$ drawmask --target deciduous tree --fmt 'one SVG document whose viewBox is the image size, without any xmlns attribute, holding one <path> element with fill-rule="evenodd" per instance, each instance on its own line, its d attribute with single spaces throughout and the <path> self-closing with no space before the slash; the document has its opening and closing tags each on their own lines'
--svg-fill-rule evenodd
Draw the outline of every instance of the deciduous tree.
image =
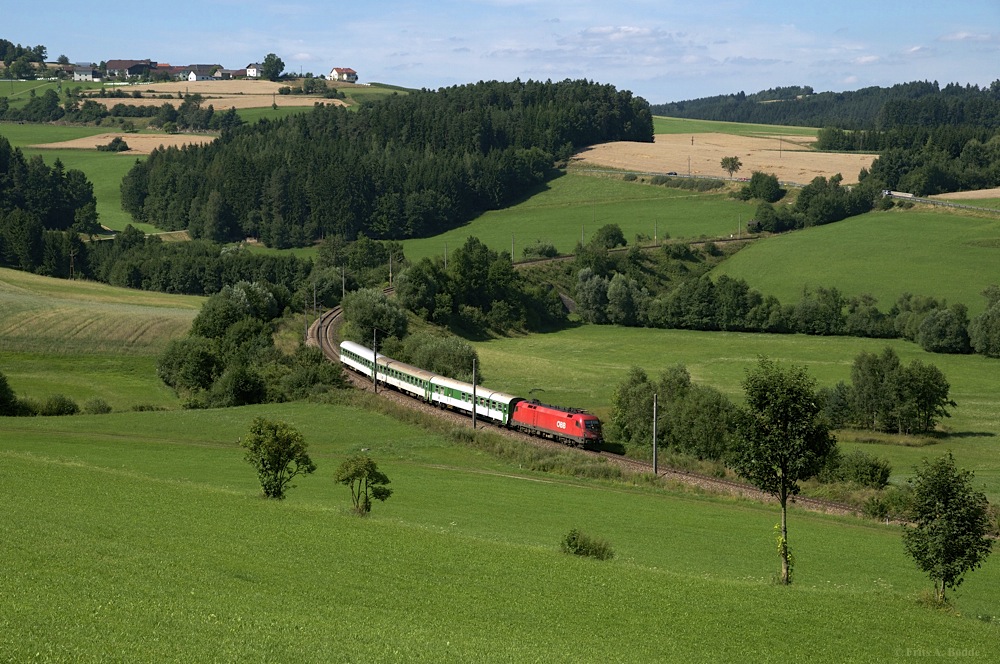
<svg viewBox="0 0 1000 664">
<path fill-rule="evenodd" d="M 273 421 L 258 417 L 253 420 L 247 437 L 240 440 L 240 445 L 246 450 L 244 459 L 256 469 L 264 495 L 269 498 L 284 499 L 286 488 L 292 488 L 291 481 L 295 476 L 314 473 L 316 466 L 307 454 L 307 446 L 300 432 L 285 422 Z"/>
<path fill-rule="evenodd" d="M 727 172 L 730 178 L 742 168 L 742 164 L 738 156 L 732 156 L 730 157 L 723 157 L 720 162 L 721 168 Z"/>
<path fill-rule="evenodd" d="M 382 472 L 378 470 L 376 462 L 366 455 L 358 455 L 345 460 L 338 469 L 335 478 L 336 482 L 349 486 L 351 490 L 353 509 L 358 513 L 363 515 L 369 513 L 371 509 L 371 500 L 375 499 L 383 502 L 390 497 L 393 491 L 385 485 L 390 483 L 389 478 Z"/>
<path fill-rule="evenodd" d="M 781 561 L 781 580 L 783 584 L 791 583 L 791 558 L 787 541 L 787 501 L 789 496 L 799 494 L 799 482 L 817 474 L 837 442 L 820 416 L 821 404 L 815 389 L 815 381 L 808 376 L 804 368 L 795 366 L 785 369 L 763 356 L 755 368 L 749 370 L 743 383 L 747 405 L 738 411 L 732 465 L 739 474 L 764 491 L 777 497 L 782 508 L 778 548 Z"/>
<path fill-rule="evenodd" d="M 958 587 L 964 579 L 965 573 L 981 566 L 991 551 L 992 541 L 988 536 L 990 525 L 989 505 L 984 493 L 972 487 L 973 472 L 958 469 L 950 452 L 934 461 L 924 460 L 909 483 L 914 489 L 913 526 L 904 526 L 903 540 L 907 552 L 914 560 L 920 569 L 928 574 L 934 583 L 936 600 L 944 602 L 946 589 Z"/>
<path fill-rule="evenodd" d="M 264 59 L 261 65 L 261 76 L 271 81 L 278 81 L 285 68 L 285 64 L 275 53 L 269 53 Z"/>
</svg>

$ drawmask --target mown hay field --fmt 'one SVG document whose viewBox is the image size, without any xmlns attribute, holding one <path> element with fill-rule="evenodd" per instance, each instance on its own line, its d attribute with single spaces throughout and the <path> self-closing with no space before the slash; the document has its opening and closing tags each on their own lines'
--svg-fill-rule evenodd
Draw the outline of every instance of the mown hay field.
<svg viewBox="0 0 1000 664">
<path fill-rule="evenodd" d="M 57 393 L 65 394 L 81 403 L 91 397 L 101 397 L 116 408 L 125 408 L 141 403 L 176 406 L 178 398 L 155 375 L 155 359 L 170 340 L 185 335 L 205 298 L 171 295 L 113 287 L 93 282 L 56 279 L 0 268 L 0 366 L 17 395 L 41 399 Z"/>
<path fill-rule="evenodd" d="M 713 132 L 694 134 L 657 134 L 653 143 L 615 142 L 596 145 L 579 152 L 574 159 L 585 166 L 611 168 L 644 173 L 665 173 L 670 172 L 698 177 L 729 177 L 720 164 L 723 157 L 737 156 L 743 166 L 733 177 L 749 177 L 755 170 L 772 174 L 784 183 L 807 184 L 817 176 L 829 178 L 840 173 L 846 184 L 855 183 L 862 168 L 869 168 L 876 155 L 860 153 L 837 153 L 819 152 L 810 148 L 815 138 L 783 133 L 768 135 L 743 135 Z"/>
</svg>

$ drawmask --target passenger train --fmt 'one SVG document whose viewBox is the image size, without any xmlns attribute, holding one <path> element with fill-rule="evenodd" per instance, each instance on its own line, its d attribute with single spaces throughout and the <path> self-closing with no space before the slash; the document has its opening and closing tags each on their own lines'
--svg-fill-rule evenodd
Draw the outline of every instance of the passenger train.
<svg viewBox="0 0 1000 664">
<path fill-rule="evenodd" d="M 371 379 L 374 363 L 378 384 L 387 385 L 433 405 L 471 414 L 475 408 L 476 417 L 505 427 L 548 438 L 576 446 L 596 446 L 602 442 L 601 422 L 597 417 L 582 410 L 561 408 L 497 391 L 456 380 L 395 360 L 351 341 L 343 341 L 340 345 L 340 360 L 344 366 Z"/>
</svg>

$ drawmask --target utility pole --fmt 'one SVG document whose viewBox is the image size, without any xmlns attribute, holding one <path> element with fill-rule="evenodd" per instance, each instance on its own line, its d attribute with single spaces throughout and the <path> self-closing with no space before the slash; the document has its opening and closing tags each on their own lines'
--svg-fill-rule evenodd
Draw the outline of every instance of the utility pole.
<svg viewBox="0 0 1000 664">
<path fill-rule="evenodd" d="M 448 246 L 446 241 L 444 244 L 444 269 L 447 270 L 448 264 Z"/>
<path fill-rule="evenodd" d="M 476 360 L 473 358 L 472 371 L 472 428 L 476 429 L 476 405 L 477 407 L 476 398 L 477 400 L 476 391 Z"/>
<path fill-rule="evenodd" d="M 515 237 L 513 233 L 512 235 L 511 248 L 511 261 L 513 265 L 515 259 L 515 257 L 514 259 L 515 249 Z"/>
<path fill-rule="evenodd" d="M 655 392 L 653 398 L 653 466 L 654 476 L 658 476 L 657 445 L 657 394 Z"/>
<path fill-rule="evenodd" d="M 372 373 L 373 377 L 373 389 L 375 394 L 377 394 L 377 337 L 376 339 L 377 332 L 377 328 L 373 328 L 373 369 Z"/>
</svg>

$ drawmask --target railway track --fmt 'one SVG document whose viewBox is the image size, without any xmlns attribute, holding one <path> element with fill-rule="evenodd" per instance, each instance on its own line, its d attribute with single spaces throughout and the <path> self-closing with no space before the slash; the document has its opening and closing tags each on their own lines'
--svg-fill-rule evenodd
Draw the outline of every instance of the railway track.
<svg viewBox="0 0 1000 664">
<path fill-rule="evenodd" d="M 775 497 L 749 485 L 721 478 L 659 466 L 656 475 L 662 479 L 700 488 L 708 492 L 740 496 L 763 502 L 778 502 Z M 631 472 L 653 474 L 652 464 L 603 451 L 590 450 L 568 447 L 561 443 L 529 435 L 479 420 L 478 426 L 532 445 L 563 451 L 573 450 L 581 454 L 603 459 Z M 339 328 L 342 321 L 342 310 L 339 306 L 323 313 L 308 329 L 307 344 L 319 347 L 329 361 L 339 362 Z M 377 391 L 379 395 L 411 409 L 421 410 L 440 418 L 450 419 L 458 425 L 468 425 L 470 417 L 457 412 L 436 407 L 392 389 L 387 386 Z M 860 511 L 850 505 L 819 499 L 795 496 L 790 501 L 810 510 L 843 515 L 859 515 Z M 345 373 L 354 386 L 361 390 L 372 391 L 374 387 L 370 380 L 347 369 Z M 389 295 L 393 290 L 389 288 L 384 290 Z"/>
</svg>

